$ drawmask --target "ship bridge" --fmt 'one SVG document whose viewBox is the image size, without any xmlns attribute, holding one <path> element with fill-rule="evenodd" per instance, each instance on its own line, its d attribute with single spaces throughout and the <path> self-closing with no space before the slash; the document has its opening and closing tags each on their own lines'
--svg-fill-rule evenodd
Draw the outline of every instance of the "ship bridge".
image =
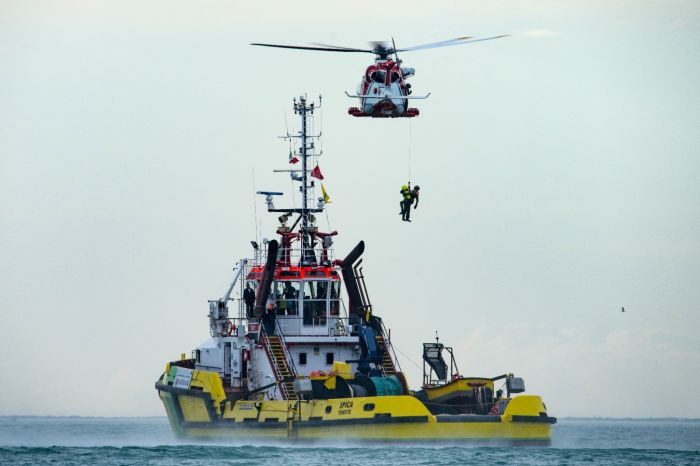
<svg viewBox="0 0 700 466">
<path fill-rule="evenodd" d="M 264 301 L 264 309 L 272 306 L 275 311 L 276 330 L 288 337 L 300 336 L 333 337 L 349 336 L 350 330 L 346 309 L 342 297 L 340 267 L 333 264 L 334 257 L 328 241 L 321 246 L 313 249 L 282 247 L 276 257 L 273 279 L 268 294 Z M 257 298 L 262 289 L 264 265 L 267 261 L 267 252 L 256 250 L 255 258 L 245 278 L 246 282 L 254 291 Z M 261 318 L 260 312 L 249 309 L 247 317 L 252 320 Z"/>
</svg>

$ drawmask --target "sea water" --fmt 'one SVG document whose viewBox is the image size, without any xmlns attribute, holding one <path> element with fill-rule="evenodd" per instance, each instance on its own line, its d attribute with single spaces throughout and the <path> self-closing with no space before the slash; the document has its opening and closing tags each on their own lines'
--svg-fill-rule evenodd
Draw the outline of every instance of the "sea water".
<svg viewBox="0 0 700 466">
<path fill-rule="evenodd" d="M 498 447 L 386 445 L 376 444 L 368 446 L 344 444 L 341 440 L 334 445 L 323 445 L 207 443 L 177 440 L 172 433 L 166 418 L 7 417 L 0 417 L 0 464 L 25 465 L 67 464 L 72 465 L 278 465 L 328 465 L 332 464 L 355 465 L 453 465 L 476 464 L 558 465 L 567 464 L 622 465 L 700 465 L 700 420 L 596 419 L 561 419 L 553 426 L 551 447 Z"/>
</svg>

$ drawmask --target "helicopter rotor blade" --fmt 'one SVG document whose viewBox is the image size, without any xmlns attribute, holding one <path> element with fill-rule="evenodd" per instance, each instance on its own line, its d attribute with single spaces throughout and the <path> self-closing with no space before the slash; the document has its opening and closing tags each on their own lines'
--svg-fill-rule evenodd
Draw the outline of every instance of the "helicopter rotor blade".
<svg viewBox="0 0 700 466">
<path fill-rule="evenodd" d="M 395 56 L 396 62 L 399 66 L 401 64 L 401 60 L 399 59 L 398 55 L 394 38 L 393 37 L 391 38 L 392 44 L 392 49 Z"/>
<path fill-rule="evenodd" d="M 320 47 L 325 49 L 327 48 L 335 50 L 344 51 L 356 51 L 371 52 L 371 50 L 369 49 L 362 49 L 346 47 L 326 44 L 320 43 L 311 43 L 311 45 Z"/>
<path fill-rule="evenodd" d="M 502 35 L 483 38 L 475 38 L 468 36 L 458 38 L 444 41 L 403 48 L 398 50 L 402 52 L 407 51 L 412 51 L 443 47 L 466 44 L 469 43 L 489 40 L 496 39 L 509 36 L 507 35 Z"/>
<path fill-rule="evenodd" d="M 270 47 L 279 48 L 291 49 L 308 50 L 325 51 L 334 52 L 357 52 L 372 53 L 372 50 L 346 48 L 324 47 L 298 46 L 284 45 L 276 44 L 256 43 L 252 43 L 249 45 L 258 46 Z"/>
</svg>

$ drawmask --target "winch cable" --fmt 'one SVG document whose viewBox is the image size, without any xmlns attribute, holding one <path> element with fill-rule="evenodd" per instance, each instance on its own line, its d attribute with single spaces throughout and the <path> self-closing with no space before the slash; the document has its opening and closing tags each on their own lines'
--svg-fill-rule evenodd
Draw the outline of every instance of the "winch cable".
<svg viewBox="0 0 700 466">
<path fill-rule="evenodd" d="M 411 179 L 411 150 L 412 128 L 412 124 L 410 120 L 409 123 L 409 128 L 408 149 L 408 185 L 410 189 Z"/>
<path fill-rule="evenodd" d="M 416 367 L 419 369 L 421 369 L 423 368 L 416 363 L 409 357 L 404 353 L 392 342 L 391 345 L 395 350 L 401 354 L 404 358 L 410 362 Z"/>
</svg>

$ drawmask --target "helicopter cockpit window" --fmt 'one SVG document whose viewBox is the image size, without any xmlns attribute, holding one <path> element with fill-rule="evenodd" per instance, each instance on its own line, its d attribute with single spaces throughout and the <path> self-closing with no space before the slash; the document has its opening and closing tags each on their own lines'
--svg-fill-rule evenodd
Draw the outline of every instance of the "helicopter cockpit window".
<svg viewBox="0 0 700 466">
<path fill-rule="evenodd" d="M 375 71 L 371 73 L 370 77 L 373 82 L 380 83 L 384 84 L 386 77 L 386 73 L 383 71 Z"/>
<path fill-rule="evenodd" d="M 297 315 L 299 288 L 299 282 L 295 281 L 276 281 L 275 297 L 278 315 Z"/>
<path fill-rule="evenodd" d="M 329 285 L 329 281 L 305 281 L 303 284 L 303 324 L 317 326 L 326 325 L 326 301 Z"/>
<path fill-rule="evenodd" d="M 391 75 L 391 82 L 393 83 L 397 82 L 400 78 L 400 76 L 398 72 L 392 72 Z"/>
</svg>

